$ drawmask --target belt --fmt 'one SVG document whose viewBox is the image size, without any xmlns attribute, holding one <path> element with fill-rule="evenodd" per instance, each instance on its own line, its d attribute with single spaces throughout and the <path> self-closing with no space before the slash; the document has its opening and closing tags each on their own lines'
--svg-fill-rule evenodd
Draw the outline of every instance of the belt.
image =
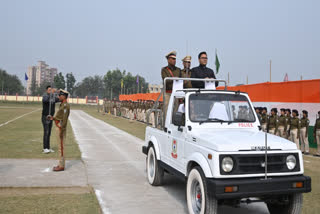
<svg viewBox="0 0 320 214">
<path fill-rule="evenodd" d="M 166 90 L 166 93 L 172 93 L 172 90 Z"/>
</svg>

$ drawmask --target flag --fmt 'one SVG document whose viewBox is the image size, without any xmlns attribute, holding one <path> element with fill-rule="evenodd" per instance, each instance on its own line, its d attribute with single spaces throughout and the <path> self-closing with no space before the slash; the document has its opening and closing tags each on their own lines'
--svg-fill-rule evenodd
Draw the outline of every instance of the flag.
<svg viewBox="0 0 320 214">
<path fill-rule="evenodd" d="M 28 77 L 26 73 L 25 74 L 25 79 L 27 82 L 28 78 Z"/>
<path fill-rule="evenodd" d="M 286 73 L 283 81 L 285 82 L 289 81 L 288 78 L 288 74 Z"/>
<path fill-rule="evenodd" d="M 121 88 L 123 88 L 123 79 L 121 79 Z"/>
<path fill-rule="evenodd" d="M 139 76 L 137 76 L 136 83 L 139 84 Z"/>
<path fill-rule="evenodd" d="M 216 71 L 217 75 L 218 74 L 220 66 L 220 64 L 217 54 L 217 50 L 216 53 L 215 59 Z"/>
</svg>

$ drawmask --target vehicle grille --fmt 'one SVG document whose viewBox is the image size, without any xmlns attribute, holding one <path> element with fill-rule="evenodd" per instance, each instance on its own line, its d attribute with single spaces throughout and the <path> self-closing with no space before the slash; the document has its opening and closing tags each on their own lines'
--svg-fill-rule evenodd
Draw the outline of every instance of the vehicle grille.
<svg viewBox="0 0 320 214">
<path fill-rule="evenodd" d="M 245 154 L 247 155 L 238 154 L 236 155 L 220 155 L 220 163 L 221 163 L 223 158 L 227 156 L 232 157 L 234 162 L 234 166 L 233 170 L 229 173 L 223 171 L 220 164 L 220 173 L 223 175 L 228 175 L 251 174 L 256 174 L 265 173 L 265 167 L 263 166 L 265 162 L 265 154 Z M 268 173 L 276 173 L 293 172 L 300 171 L 299 158 L 298 153 L 287 153 L 285 154 L 268 154 L 267 163 L 268 164 L 267 169 Z M 286 159 L 288 155 L 293 155 L 296 157 L 297 163 L 296 167 L 290 171 L 287 167 L 286 163 Z"/>
</svg>

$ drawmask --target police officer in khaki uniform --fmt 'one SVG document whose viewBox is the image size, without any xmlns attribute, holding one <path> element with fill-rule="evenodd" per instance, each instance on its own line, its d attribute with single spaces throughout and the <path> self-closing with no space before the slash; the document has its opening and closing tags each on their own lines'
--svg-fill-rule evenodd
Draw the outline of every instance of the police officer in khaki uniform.
<svg viewBox="0 0 320 214">
<path fill-rule="evenodd" d="M 320 110 L 318 113 L 318 118 L 317 118 L 314 126 L 314 130 L 313 134 L 315 139 L 316 139 L 317 145 L 317 153 L 314 155 L 320 157 Z"/>
<path fill-rule="evenodd" d="M 268 119 L 267 126 L 268 133 L 276 135 L 275 134 L 277 133 L 278 125 L 278 121 L 277 110 L 276 108 L 272 108 L 271 110 L 271 114 Z"/>
<path fill-rule="evenodd" d="M 54 167 L 52 171 L 64 171 L 65 167 L 64 146 L 66 138 L 66 132 L 68 119 L 70 112 L 70 106 L 67 102 L 68 94 L 70 94 L 66 91 L 61 89 L 60 88 L 59 99 L 61 102 L 59 109 L 55 114 L 54 116 L 49 116 L 49 120 L 54 120 L 57 127 L 58 135 L 58 141 L 60 156 L 59 165 Z"/>
<path fill-rule="evenodd" d="M 261 123 L 262 131 L 267 132 L 267 122 L 268 120 L 267 109 L 265 106 L 262 110 L 261 117 Z M 239 119 L 239 114 L 238 117 Z"/>
<path fill-rule="evenodd" d="M 278 123 L 278 130 L 276 135 L 282 137 L 282 138 L 286 138 L 287 124 L 287 122 L 285 114 L 285 109 L 283 108 L 280 109 L 281 114 L 278 118 L 279 122 Z"/>
<path fill-rule="evenodd" d="M 182 60 L 184 68 L 182 70 L 182 77 L 186 78 L 190 78 L 191 76 L 191 71 L 190 66 L 191 68 L 191 56 L 187 56 L 182 59 Z M 192 88 L 192 86 L 191 81 L 184 81 L 184 88 Z"/>
<path fill-rule="evenodd" d="M 300 149 L 299 141 L 300 135 L 300 121 L 298 117 L 299 115 L 298 111 L 294 109 L 293 111 L 292 109 L 292 117 L 290 121 L 290 130 L 289 128 L 290 134 L 290 140 L 296 144 L 298 149 Z"/>
<path fill-rule="evenodd" d="M 176 51 L 172 51 L 166 55 L 166 58 L 169 64 L 161 69 L 161 75 L 163 80 L 163 82 L 166 77 L 182 77 L 182 73 L 180 68 L 176 67 L 176 55 L 177 55 Z M 172 93 L 173 81 L 167 81 L 165 91 L 166 89 L 165 99 L 165 103 L 163 112 L 166 114 L 171 94 Z"/>
<path fill-rule="evenodd" d="M 309 124 L 310 122 L 308 118 L 308 112 L 305 110 L 303 110 L 302 113 L 303 113 L 303 117 L 300 120 L 300 134 L 301 150 L 305 155 L 309 154 L 309 147 L 308 134 Z"/>
<path fill-rule="evenodd" d="M 292 119 L 291 114 L 291 110 L 290 109 L 286 109 L 286 117 L 287 127 L 287 131 L 286 136 L 287 134 L 287 139 L 290 140 L 290 132 L 289 134 L 290 130 L 291 117 Z"/>
</svg>

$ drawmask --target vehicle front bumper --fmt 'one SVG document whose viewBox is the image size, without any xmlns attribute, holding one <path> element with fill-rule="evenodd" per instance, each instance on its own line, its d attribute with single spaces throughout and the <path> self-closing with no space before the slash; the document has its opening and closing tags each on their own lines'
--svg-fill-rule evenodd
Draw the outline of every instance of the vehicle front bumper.
<svg viewBox="0 0 320 214">
<path fill-rule="evenodd" d="M 208 191 L 212 192 L 216 199 L 233 199 L 251 197 L 258 197 L 276 195 L 283 195 L 297 193 L 311 192 L 311 177 L 300 175 L 302 176 L 271 177 L 266 180 L 263 178 L 250 178 L 228 179 L 207 179 L 207 183 Z M 238 192 L 225 193 L 225 187 L 231 186 L 237 186 Z M 303 182 L 303 187 L 299 188 L 294 188 L 292 184 L 296 182 Z"/>
</svg>

